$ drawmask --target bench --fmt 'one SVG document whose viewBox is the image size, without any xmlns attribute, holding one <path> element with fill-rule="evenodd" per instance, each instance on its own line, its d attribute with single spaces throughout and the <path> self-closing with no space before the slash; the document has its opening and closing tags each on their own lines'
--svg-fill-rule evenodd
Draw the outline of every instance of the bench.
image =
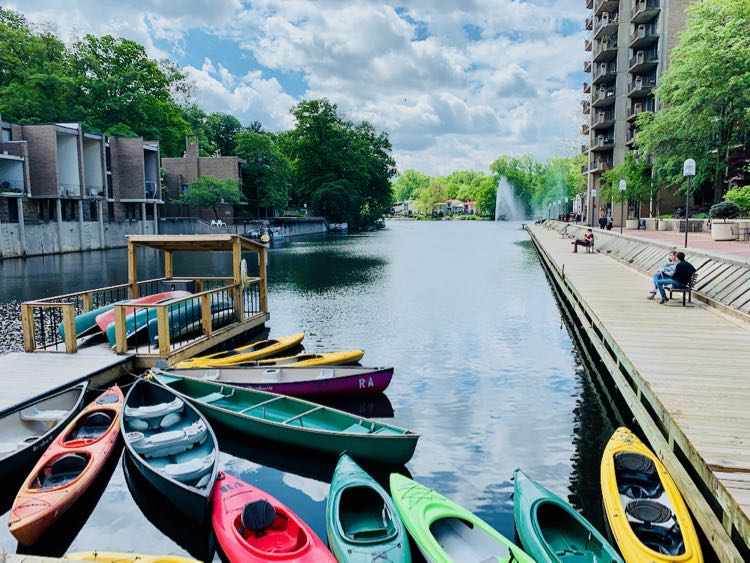
<svg viewBox="0 0 750 563">
<path fill-rule="evenodd" d="M 676 292 L 683 294 L 682 302 L 683 306 L 686 306 L 686 295 L 688 302 L 692 302 L 691 299 L 692 295 L 692 291 L 696 284 L 697 283 L 698 275 L 697 271 L 692 274 L 690 281 L 685 287 L 675 288 L 671 286 L 669 288 L 669 295 L 670 301 L 672 298 L 672 294 Z"/>
</svg>

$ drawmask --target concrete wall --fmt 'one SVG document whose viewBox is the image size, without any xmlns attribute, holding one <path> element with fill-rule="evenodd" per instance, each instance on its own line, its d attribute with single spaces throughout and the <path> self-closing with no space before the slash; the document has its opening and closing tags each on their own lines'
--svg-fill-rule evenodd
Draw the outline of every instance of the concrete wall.
<svg viewBox="0 0 750 563">
<path fill-rule="evenodd" d="M 159 225 L 160 234 L 210 234 L 221 233 L 242 234 L 261 227 L 261 221 L 229 225 L 222 228 L 211 227 L 210 224 L 196 218 L 169 218 L 160 220 Z M 306 236 L 327 233 L 328 229 L 326 220 L 320 216 L 300 219 L 284 218 L 269 219 L 269 223 L 275 227 L 280 226 L 285 237 Z"/>
</svg>

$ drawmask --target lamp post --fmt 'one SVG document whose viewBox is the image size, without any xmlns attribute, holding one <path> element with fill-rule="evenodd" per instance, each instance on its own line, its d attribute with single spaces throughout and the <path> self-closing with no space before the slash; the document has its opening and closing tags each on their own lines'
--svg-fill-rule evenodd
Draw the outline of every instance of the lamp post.
<svg viewBox="0 0 750 563">
<path fill-rule="evenodd" d="M 591 191 L 591 200 L 592 198 L 591 207 L 591 215 L 590 226 L 593 227 L 594 225 L 594 216 L 596 208 L 595 202 L 596 194 L 596 188 L 592 188 Z"/>
<path fill-rule="evenodd" d="M 623 216 L 624 210 L 624 206 L 625 192 L 627 187 L 624 179 L 619 180 L 619 188 L 621 199 L 621 212 L 620 223 L 621 221 L 620 230 L 620 234 L 623 234 L 624 215 Z"/>
<path fill-rule="evenodd" d="M 568 198 L 566 197 L 564 198 L 565 208 L 564 206 L 565 211 L 564 211 L 566 215 L 566 219 L 567 219 L 568 209 Z"/>
<path fill-rule="evenodd" d="M 685 213 L 685 240 L 684 245 L 687 250 L 688 238 L 689 215 L 688 211 L 689 203 L 689 197 L 691 186 L 691 179 L 696 173 L 696 164 L 694 160 L 689 158 L 684 161 L 683 170 L 683 176 L 688 178 L 688 184 L 686 192 L 686 201 L 684 213 Z"/>
<path fill-rule="evenodd" d="M 551 212 L 552 206 L 551 202 L 548 206 L 548 219 L 551 219 Z"/>
</svg>

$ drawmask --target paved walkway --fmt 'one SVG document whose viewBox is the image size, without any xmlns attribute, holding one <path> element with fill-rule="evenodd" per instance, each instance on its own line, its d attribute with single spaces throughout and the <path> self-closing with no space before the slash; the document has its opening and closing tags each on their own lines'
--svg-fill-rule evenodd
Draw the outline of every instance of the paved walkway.
<svg viewBox="0 0 750 563">
<path fill-rule="evenodd" d="M 750 242 L 736 241 L 714 241 L 709 233 L 688 233 L 688 247 L 692 249 L 706 251 L 724 255 L 735 258 L 750 259 Z M 628 236 L 640 238 L 647 240 L 660 242 L 671 245 L 678 248 L 683 248 L 684 242 L 684 233 L 672 231 L 634 230 L 630 230 L 624 229 L 623 234 Z M 619 233 L 619 229 L 616 228 L 611 231 Z"/>
<path fill-rule="evenodd" d="M 643 392 L 653 395 L 663 414 L 677 429 L 680 441 L 684 441 L 696 454 L 692 462 L 699 465 L 717 481 L 719 501 L 742 533 L 750 530 L 750 380 L 750 324 L 729 317 L 701 304 L 685 307 L 674 301 L 664 305 L 645 299 L 650 283 L 647 277 L 603 254 L 572 253 L 569 239 L 561 238 L 558 232 L 535 225 L 528 228 L 559 271 L 564 266 L 565 279 L 591 310 L 597 322 L 608 332 L 621 352 L 631 363 L 644 382 Z M 653 233 L 666 240 L 681 233 Z M 731 244 L 750 249 L 750 245 L 735 242 Z M 701 241 L 701 237 L 690 234 L 693 241 Z"/>
</svg>

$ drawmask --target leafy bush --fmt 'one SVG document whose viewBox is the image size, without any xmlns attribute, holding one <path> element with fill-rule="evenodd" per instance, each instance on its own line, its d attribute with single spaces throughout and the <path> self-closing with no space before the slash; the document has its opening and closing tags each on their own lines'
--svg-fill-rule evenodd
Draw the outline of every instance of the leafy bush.
<svg viewBox="0 0 750 563">
<path fill-rule="evenodd" d="M 726 201 L 713 205 L 710 209 L 709 214 L 712 219 L 732 219 L 738 217 L 740 214 L 740 209 L 733 201 Z"/>
<path fill-rule="evenodd" d="M 708 213 L 695 213 L 691 215 L 691 218 L 698 219 L 708 219 L 709 217 Z"/>
<path fill-rule="evenodd" d="M 724 196 L 725 202 L 732 202 L 739 208 L 742 213 L 746 213 L 750 212 L 750 185 L 734 188 L 726 192 Z"/>
</svg>

